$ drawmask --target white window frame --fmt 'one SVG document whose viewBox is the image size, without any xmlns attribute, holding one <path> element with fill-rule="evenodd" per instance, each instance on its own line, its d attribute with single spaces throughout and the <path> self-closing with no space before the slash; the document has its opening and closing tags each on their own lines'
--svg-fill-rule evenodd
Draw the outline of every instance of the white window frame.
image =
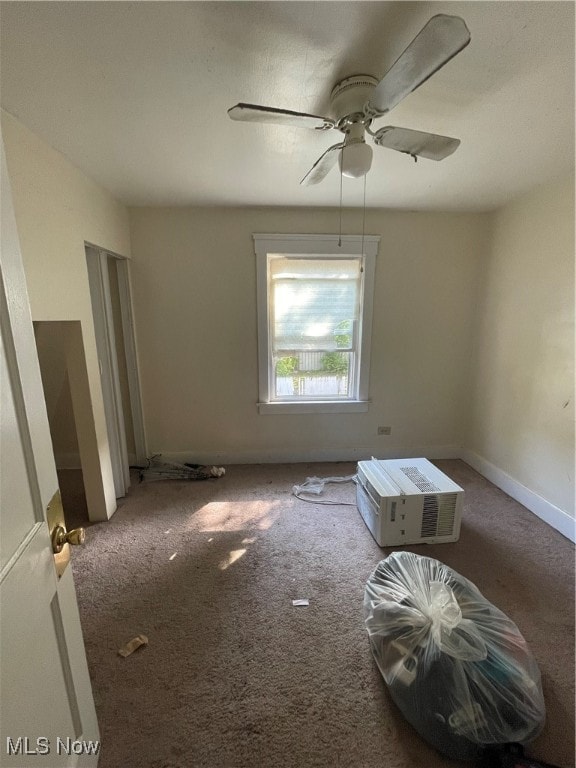
<svg viewBox="0 0 576 768">
<path fill-rule="evenodd" d="M 344 235 L 339 239 L 338 235 L 280 234 L 253 234 L 257 267 L 258 358 L 259 368 L 259 395 L 258 410 L 260 414 L 301 413 L 346 413 L 367 411 L 369 406 L 369 380 L 375 265 L 381 236 L 371 235 Z M 271 400 L 270 369 L 269 307 L 268 254 L 306 254 L 312 257 L 326 255 L 357 256 L 364 253 L 364 286 L 361 304 L 362 329 L 359 347 L 360 365 L 358 384 L 358 400 L 293 401 L 280 402 Z"/>
</svg>

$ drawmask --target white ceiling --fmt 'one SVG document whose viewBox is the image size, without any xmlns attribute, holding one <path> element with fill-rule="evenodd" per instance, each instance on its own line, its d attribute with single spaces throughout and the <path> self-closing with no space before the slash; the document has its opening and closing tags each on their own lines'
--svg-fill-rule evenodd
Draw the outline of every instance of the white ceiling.
<svg viewBox="0 0 576 768">
<path fill-rule="evenodd" d="M 318 186 L 302 187 L 298 183 L 323 151 L 341 139 L 341 133 L 230 121 L 226 110 L 240 101 L 328 115 L 330 90 L 339 79 L 359 72 L 381 77 L 431 16 L 441 12 L 462 16 L 473 36 L 469 46 L 375 126 L 391 124 L 457 137 L 463 142 L 455 154 L 441 162 L 422 160 L 374 146 L 374 162 L 366 182 L 367 206 L 419 210 L 489 210 L 532 187 L 569 172 L 574 163 L 574 2 L 345 2 L 237 2 L 3 2 L 1 9 L 1 102 L 6 109 L 127 205 L 339 205 L 340 176 L 336 168 Z M 362 204 L 363 181 L 344 179 L 344 205 Z"/>
</svg>

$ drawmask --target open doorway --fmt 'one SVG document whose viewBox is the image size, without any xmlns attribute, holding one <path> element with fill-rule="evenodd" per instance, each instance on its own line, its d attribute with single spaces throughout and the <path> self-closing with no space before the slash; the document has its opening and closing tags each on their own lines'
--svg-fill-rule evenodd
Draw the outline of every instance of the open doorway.
<svg viewBox="0 0 576 768">
<path fill-rule="evenodd" d="M 51 436 L 66 522 L 69 529 L 87 524 L 88 519 L 98 520 L 102 517 L 93 511 L 102 508 L 99 450 L 92 412 L 90 390 L 80 321 L 37 321 L 33 324 Z"/>
<path fill-rule="evenodd" d="M 127 259 L 86 243 L 86 256 L 97 349 L 100 367 L 102 390 L 116 498 L 124 496 L 130 485 L 129 466 L 145 462 L 146 454 L 133 322 L 128 263 Z"/>
</svg>

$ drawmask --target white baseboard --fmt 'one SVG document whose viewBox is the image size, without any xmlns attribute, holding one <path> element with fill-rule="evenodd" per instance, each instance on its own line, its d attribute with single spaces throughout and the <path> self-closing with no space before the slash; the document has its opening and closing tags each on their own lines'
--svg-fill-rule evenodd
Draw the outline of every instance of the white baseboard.
<svg viewBox="0 0 576 768">
<path fill-rule="evenodd" d="M 531 490 L 502 470 L 476 453 L 468 449 L 462 448 L 460 452 L 460 458 L 491 482 L 528 509 L 571 541 L 576 542 L 576 521 L 568 514 L 553 504 Z"/>
<path fill-rule="evenodd" d="M 263 449 L 227 452 L 201 452 L 193 454 L 188 452 L 166 453 L 161 454 L 161 460 L 174 462 L 213 465 L 257 464 L 270 463 L 305 463 L 328 462 L 354 462 L 375 457 L 384 459 L 389 458 L 424 457 L 431 459 L 446 459 L 459 457 L 460 447 L 456 445 L 434 446 L 401 446 L 384 448 L 381 442 L 373 445 L 356 448 L 350 447 L 342 447 L 315 449 L 276 448 L 269 451 Z"/>
</svg>

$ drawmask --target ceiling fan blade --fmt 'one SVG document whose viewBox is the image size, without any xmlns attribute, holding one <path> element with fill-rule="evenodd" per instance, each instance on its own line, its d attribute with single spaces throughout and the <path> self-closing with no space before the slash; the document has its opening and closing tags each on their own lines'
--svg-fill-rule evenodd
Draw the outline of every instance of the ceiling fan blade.
<svg viewBox="0 0 576 768">
<path fill-rule="evenodd" d="M 344 146 L 344 142 L 332 146 L 324 152 L 322 156 L 318 159 L 310 170 L 300 182 L 301 185 L 310 185 L 320 183 L 336 163 L 338 158 L 339 152 Z"/>
<path fill-rule="evenodd" d="M 335 121 L 329 118 L 310 114 L 257 105 L 240 103 L 228 110 L 229 117 L 234 120 L 250 122 L 269 123 L 298 127 L 304 127 L 319 130 L 325 130 L 335 127 Z"/>
<path fill-rule="evenodd" d="M 377 145 L 392 149 L 412 155 L 438 161 L 452 154 L 460 144 L 460 140 L 435 134 L 391 126 L 387 126 L 374 133 L 373 138 Z"/>
<path fill-rule="evenodd" d="M 387 113 L 406 96 L 417 88 L 471 42 L 470 33 L 464 21 L 459 17 L 440 14 L 432 17 L 397 60 L 376 87 L 369 101 L 369 108 L 380 114 Z"/>
</svg>

